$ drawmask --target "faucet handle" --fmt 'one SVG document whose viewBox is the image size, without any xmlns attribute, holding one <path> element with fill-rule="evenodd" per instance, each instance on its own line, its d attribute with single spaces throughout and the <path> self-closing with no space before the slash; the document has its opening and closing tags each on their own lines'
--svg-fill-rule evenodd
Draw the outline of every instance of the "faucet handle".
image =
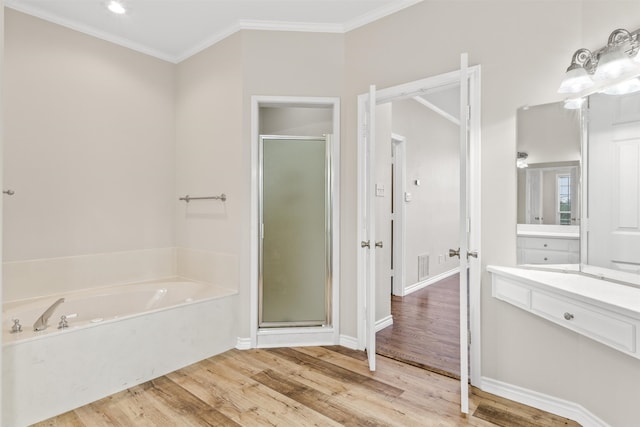
<svg viewBox="0 0 640 427">
<path fill-rule="evenodd" d="M 58 329 L 61 329 L 68 328 L 69 324 L 68 326 L 67 316 L 66 315 L 62 315 L 60 318 L 59 324 L 58 325 Z"/>
<path fill-rule="evenodd" d="M 10 333 L 17 333 L 22 331 L 22 326 L 20 323 L 19 319 L 12 319 L 14 323 L 13 324 L 11 328 Z"/>
</svg>

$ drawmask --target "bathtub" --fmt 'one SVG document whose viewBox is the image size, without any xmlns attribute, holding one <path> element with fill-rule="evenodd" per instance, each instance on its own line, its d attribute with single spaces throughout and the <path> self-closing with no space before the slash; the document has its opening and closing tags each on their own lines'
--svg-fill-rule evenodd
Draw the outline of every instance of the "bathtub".
<svg viewBox="0 0 640 427">
<path fill-rule="evenodd" d="M 25 426 L 51 417 L 233 348 L 237 341 L 235 314 L 237 310 L 237 290 L 179 279 L 173 279 L 102 288 L 27 300 L 8 302 L 3 305 L 2 426 Z M 53 303 L 61 297 L 65 299 L 54 311 L 45 330 L 34 333 L 32 324 Z M 22 323 L 22 332 L 10 333 L 14 318 Z M 62 315 L 66 316 L 68 327 L 59 329 L 58 325 Z"/>
</svg>

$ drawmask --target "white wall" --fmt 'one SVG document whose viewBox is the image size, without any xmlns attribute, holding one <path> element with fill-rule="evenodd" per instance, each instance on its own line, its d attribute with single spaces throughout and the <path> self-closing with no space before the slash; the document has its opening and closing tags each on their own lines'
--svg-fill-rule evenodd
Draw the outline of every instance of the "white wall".
<svg viewBox="0 0 640 427">
<path fill-rule="evenodd" d="M 413 199 L 406 203 L 406 286 L 421 282 L 418 278 L 418 256 L 429 253 L 429 278 L 456 268 L 459 263 L 458 258 L 450 258 L 447 253 L 450 248 L 458 248 L 459 241 L 459 127 L 455 124 L 412 99 L 393 102 L 393 132 L 406 137 L 406 191 L 411 193 Z M 419 187 L 415 183 L 416 179 L 420 181 Z"/>
</svg>

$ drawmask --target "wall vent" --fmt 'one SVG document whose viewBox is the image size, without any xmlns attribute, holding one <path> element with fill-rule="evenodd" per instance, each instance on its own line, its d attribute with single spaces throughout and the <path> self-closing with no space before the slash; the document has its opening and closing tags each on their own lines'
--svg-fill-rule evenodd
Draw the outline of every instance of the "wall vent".
<svg viewBox="0 0 640 427">
<path fill-rule="evenodd" d="M 427 279 L 429 275 L 429 254 L 418 255 L 418 281 L 421 281 Z"/>
</svg>

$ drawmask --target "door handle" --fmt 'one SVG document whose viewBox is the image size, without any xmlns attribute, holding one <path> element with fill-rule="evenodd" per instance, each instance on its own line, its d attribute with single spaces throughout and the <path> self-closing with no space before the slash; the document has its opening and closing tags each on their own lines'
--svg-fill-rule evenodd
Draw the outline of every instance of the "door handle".
<svg viewBox="0 0 640 427">
<path fill-rule="evenodd" d="M 361 241 L 361 248 L 369 248 L 370 250 L 370 241 L 368 240 L 366 241 Z"/>
<path fill-rule="evenodd" d="M 458 256 L 456 257 L 460 258 L 460 249 L 458 248 L 457 250 L 451 249 L 449 249 L 449 257 L 451 257 Z"/>
<path fill-rule="evenodd" d="M 379 248 L 383 248 L 383 242 L 381 241 L 379 241 L 375 243 L 375 247 Z"/>
</svg>

